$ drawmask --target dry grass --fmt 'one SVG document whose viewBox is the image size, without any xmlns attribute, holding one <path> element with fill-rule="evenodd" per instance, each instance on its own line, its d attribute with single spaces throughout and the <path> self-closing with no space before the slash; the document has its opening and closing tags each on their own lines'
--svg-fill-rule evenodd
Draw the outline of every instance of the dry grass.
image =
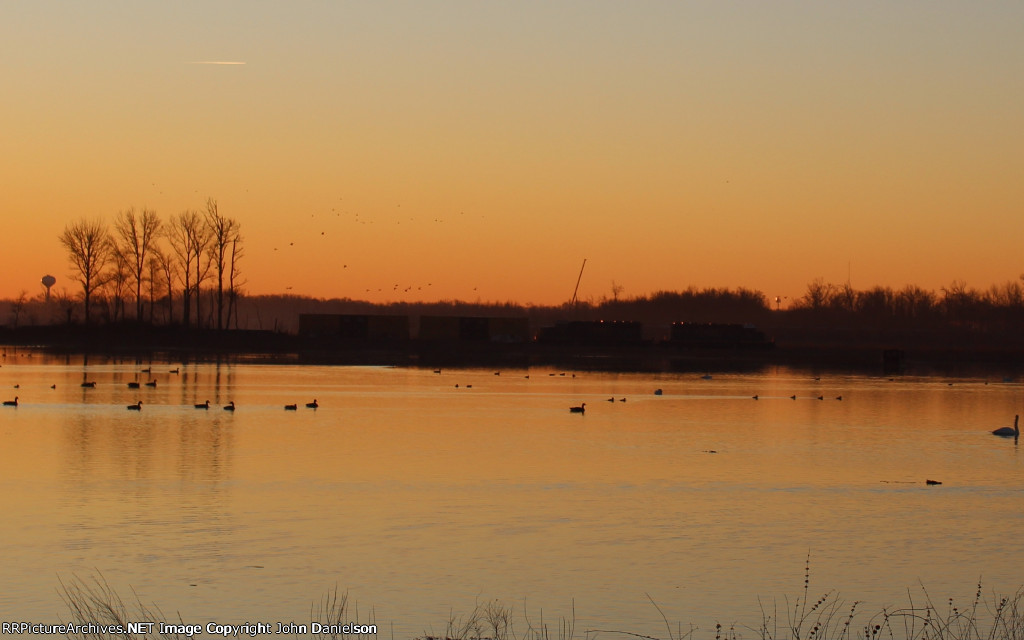
<svg viewBox="0 0 1024 640">
<path fill-rule="evenodd" d="M 144 636 L 128 632 L 128 623 L 142 621 L 167 621 L 166 617 L 158 607 L 145 606 L 136 595 L 132 605 L 127 605 L 123 600 L 109 585 L 100 574 L 87 581 L 76 577 L 67 583 L 61 581 L 60 594 L 70 613 L 70 619 L 66 622 L 87 627 L 83 632 L 67 634 L 67 637 L 76 640 L 105 640 L 117 638 L 128 640 L 143 637 L 157 637 L 169 640 L 183 640 L 185 635 L 152 633 Z"/>
<path fill-rule="evenodd" d="M 777 599 L 769 608 L 761 603 L 761 623 L 758 627 L 714 626 L 714 640 L 742 640 L 749 637 L 761 640 L 1024 640 L 1024 587 L 1009 596 L 985 595 L 980 581 L 973 600 L 962 608 L 951 598 L 938 607 L 922 586 L 917 597 L 908 590 L 906 605 L 869 614 L 862 611 L 861 602 L 846 603 L 832 590 L 812 600 L 810 589 L 810 566 L 808 561 L 802 593 L 792 603 L 784 597 L 780 613 Z M 442 633 L 426 632 L 413 640 L 597 640 L 602 637 L 649 640 L 687 640 L 711 636 L 712 629 L 703 630 L 695 625 L 671 624 L 657 603 L 647 596 L 665 627 L 665 636 L 644 635 L 624 630 L 587 629 L 577 633 L 574 606 L 571 615 L 547 622 L 542 611 L 532 616 L 525 605 L 519 611 L 496 600 L 476 604 L 467 615 L 450 614 Z M 68 583 L 61 582 L 61 595 L 68 608 L 71 623 L 93 627 L 87 632 L 66 635 L 74 640 L 140 640 L 144 638 L 185 639 L 186 635 L 174 633 L 139 634 L 127 632 L 128 621 L 167 621 L 158 607 L 144 605 L 135 594 L 132 604 L 126 604 L 101 576 L 84 581 L 76 577 Z M 358 609 L 351 604 L 347 593 L 340 593 L 335 586 L 311 606 L 310 619 L 326 625 L 377 624 L 372 609 L 368 621 L 360 622 Z M 382 632 L 379 627 L 376 635 L 336 633 L 309 634 L 316 639 L 375 640 Z M 120 632 L 96 629 L 113 624 Z M 172 624 L 184 624 L 180 617 Z"/>
</svg>

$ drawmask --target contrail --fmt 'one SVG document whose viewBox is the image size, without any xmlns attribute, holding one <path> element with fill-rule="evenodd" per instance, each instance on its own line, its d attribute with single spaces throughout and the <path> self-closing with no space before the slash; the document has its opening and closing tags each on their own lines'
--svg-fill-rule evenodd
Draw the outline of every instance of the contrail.
<svg viewBox="0 0 1024 640">
<path fill-rule="evenodd" d="M 188 63 L 191 64 L 219 65 L 245 65 L 247 62 L 239 61 L 193 61 Z"/>
</svg>

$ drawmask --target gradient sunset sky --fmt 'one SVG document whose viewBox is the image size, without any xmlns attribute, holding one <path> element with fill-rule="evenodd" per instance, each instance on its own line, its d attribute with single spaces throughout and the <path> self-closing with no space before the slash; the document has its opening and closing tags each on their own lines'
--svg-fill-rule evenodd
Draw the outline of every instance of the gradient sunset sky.
<svg viewBox="0 0 1024 640">
<path fill-rule="evenodd" d="M 240 220 L 247 250 L 242 268 L 249 293 L 291 293 L 381 301 L 451 299 L 556 304 L 570 299 L 583 258 L 582 299 L 610 296 L 613 280 L 626 296 L 690 287 L 750 287 L 771 296 L 799 297 L 815 277 L 855 287 L 914 284 L 935 290 L 959 279 L 980 289 L 1024 274 L 1024 2 L 640 2 L 589 0 L 585 2 L 110 2 L 41 0 L 0 4 L 0 200 L 5 228 L 0 263 L 0 297 L 39 293 L 41 275 L 52 273 L 61 287 L 75 290 L 58 236 L 70 220 L 112 216 L 128 207 L 155 209 L 164 219 L 215 198 L 222 213 Z"/>
</svg>

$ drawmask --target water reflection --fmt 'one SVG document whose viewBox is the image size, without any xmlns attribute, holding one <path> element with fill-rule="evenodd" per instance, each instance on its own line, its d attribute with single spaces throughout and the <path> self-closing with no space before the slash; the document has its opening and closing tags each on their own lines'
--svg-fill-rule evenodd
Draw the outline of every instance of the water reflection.
<svg viewBox="0 0 1024 640">
<path fill-rule="evenodd" d="M 307 366 L 136 362 L 110 358 L 43 360 L 20 358 L 0 369 L 0 382 L 18 385 L 26 403 L 2 415 L 0 552 L 5 554 L 3 609 L 38 618 L 55 617 L 54 576 L 102 570 L 112 585 L 188 617 L 292 619 L 303 615 L 323 590 L 337 583 L 397 625 L 398 637 L 417 635 L 482 597 L 537 603 L 553 616 L 575 601 L 579 624 L 657 635 L 662 622 L 644 595 L 650 593 L 673 619 L 707 625 L 707 619 L 757 616 L 757 597 L 790 594 L 802 586 L 804 558 L 812 551 L 815 584 L 885 607 L 920 579 L 942 597 L 973 589 L 979 574 L 999 588 L 1015 589 L 1023 552 L 1003 544 L 1020 529 L 1024 476 L 1018 447 L 989 433 L 1021 410 L 1021 386 L 968 381 L 864 378 L 779 369 L 766 374 L 674 375 L 510 372 Z M 157 381 L 155 388 L 127 388 L 142 375 Z M 569 414 L 568 407 L 586 401 L 586 415 Z M 128 412 L 124 405 L 142 399 L 142 412 Z M 233 399 L 238 412 L 219 409 Z M 96 388 L 78 386 L 85 375 Z M 319 409 L 303 409 L 315 396 Z M 210 410 L 193 408 L 209 398 Z"/>
</svg>

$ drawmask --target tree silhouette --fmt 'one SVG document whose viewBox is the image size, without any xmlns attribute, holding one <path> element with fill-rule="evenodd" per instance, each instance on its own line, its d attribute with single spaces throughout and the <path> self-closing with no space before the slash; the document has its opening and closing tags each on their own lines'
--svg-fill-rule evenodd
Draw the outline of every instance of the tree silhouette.
<svg viewBox="0 0 1024 640">
<path fill-rule="evenodd" d="M 67 251 L 72 269 L 71 278 L 81 284 L 84 309 L 84 320 L 87 325 L 90 321 L 90 308 L 93 294 L 104 284 L 103 271 L 110 259 L 112 251 L 107 227 L 101 221 L 82 219 L 67 226 L 58 238 Z"/>
<path fill-rule="evenodd" d="M 244 254 L 244 249 L 242 245 L 242 238 L 240 233 L 236 233 L 231 243 L 229 266 L 229 283 L 228 324 L 230 325 L 231 318 L 233 312 L 235 320 L 235 328 L 238 329 L 238 307 L 237 303 L 240 292 L 240 288 L 244 283 L 240 274 L 239 264 Z"/>
<path fill-rule="evenodd" d="M 216 200 L 209 198 L 207 204 L 207 209 L 205 217 L 209 240 L 209 262 L 215 270 L 217 280 L 216 299 L 216 329 L 224 329 L 224 280 L 226 274 L 233 281 L 235 256 L 234 252 L 240 242 L 239 227 L 238 221 L 220 214 Z M 229 273 L 229 258 L 232 268 Z"/>
<path fill-rule="evenodd" d="M 197 211 L 187 209 L 171 219 L 166 234 L 179 267 L 178 273 L 182 286 L 183 324 L 187 326 L 190 322 L 191 312 L 191 304 L 193 289 L 192 280 L 194 255 L 192 249 L 192 239 L 197 230 L 201 225 L 201 219 Z"/>
<path fill-rule="evenodd" d="M 154 247 L 161 230 L 161 222 L 154 210 L 145 209 L 139 214 L 132 208 L 118 213 L 114 223 L 114 247 L 127 266 L 129 274 L 135 286 L 136 312 L 136 320 L 143 320 L 143 306 L 142 289 L 147 267 L 147 257 Z"/>
</svg>

